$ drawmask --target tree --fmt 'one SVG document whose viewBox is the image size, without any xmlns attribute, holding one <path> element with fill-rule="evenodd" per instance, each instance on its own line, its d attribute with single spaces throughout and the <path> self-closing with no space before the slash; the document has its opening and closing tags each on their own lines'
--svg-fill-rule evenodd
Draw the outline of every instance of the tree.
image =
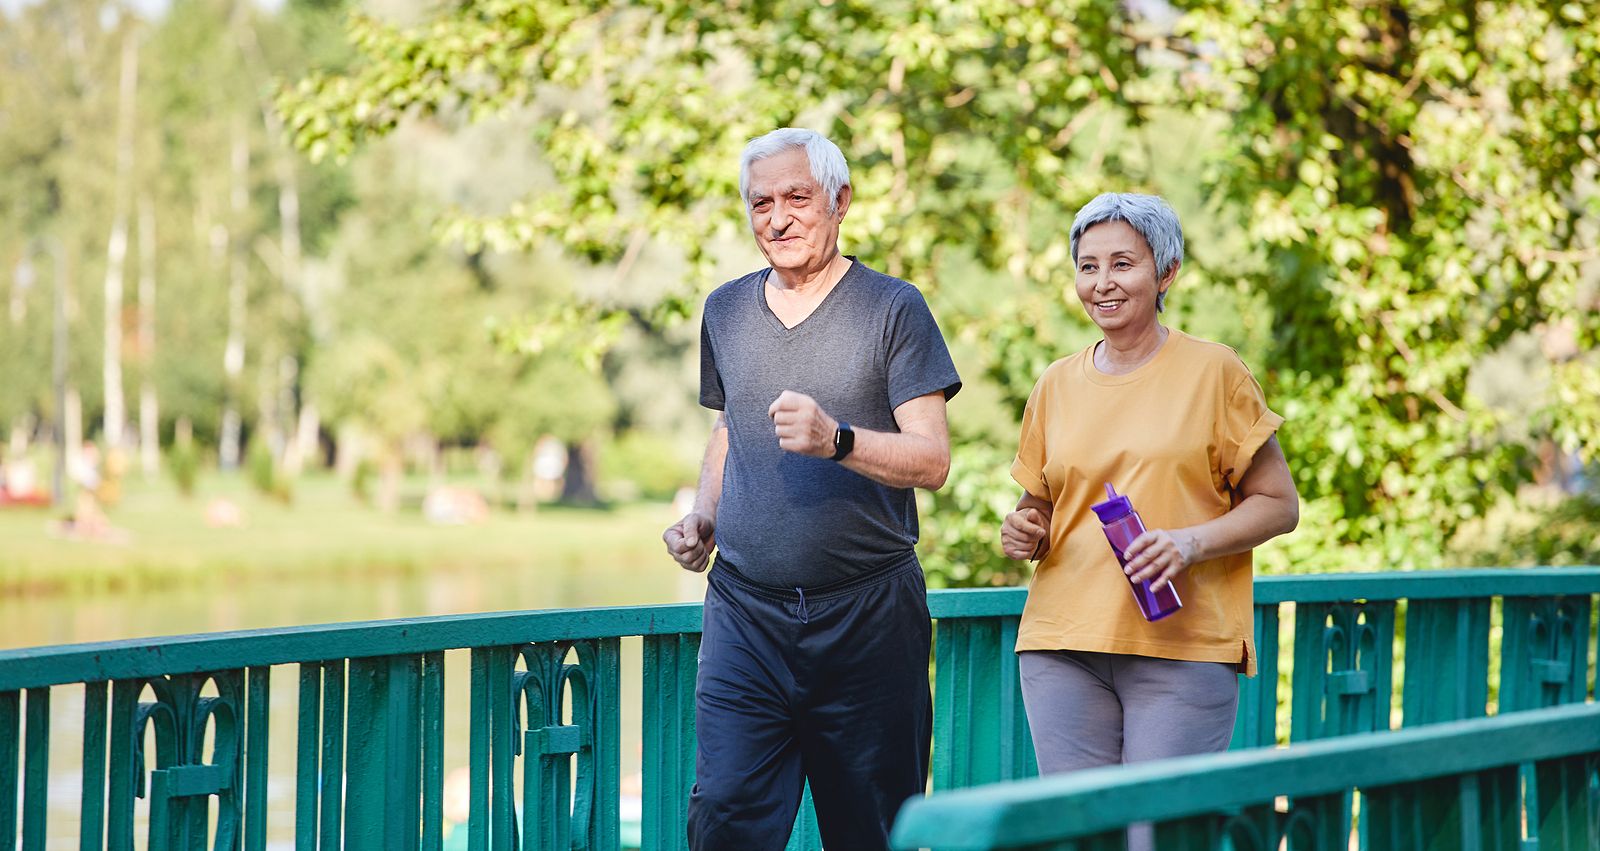
<svg viewBox="0 0 1600 851">
<path fill-rule="evenodd" d="M 1592 291 L 1580 288 L 1579 262 L 1593 255 L 1594 235 L 1578 224 L 1596 203 L 1575 176 L 1595 166 L 1597 21 L 1592 4 L 1442 2 L 1311 6 L 1192 1 L 1178 22 L 1159 21 L 1095 2 L 839 3 L 819 7 L 719 6 L 663 1 L 534 8 L 504 0 L 470 0 L 405 30 L 358 16 L 351 35 L 364 60 L 342 73 L 310 75 L 279 99 L 297 143 L 313 157 L 343 156 L 412 115 L 466 121 L 519 105 L 536 110 L 536 137 L 560 184 L 497 217 L 456 217 L 444 231 L 467 245 L 532 246 L 547 238 L 590 260 L 616 260 L 639 232 L 680 247 L 704 287 L 715 238 L 743 226 L 730 168 L 744 139 L 777 125 L 809 124 L 839 139 L 853 165 L 857 195 L 849 233 L 862 257 L 922 284 L 957 341 L 981 342 L 982 369 L 1002 404 L 1015 412 L 1041 368 L 1087 334 L 1059 294 L 1071 280 L 1065 225 L 1081 202 L 1110 185 L 1192 194 L 1193 186 L 1168 184 L 1147 124 L 1179 110 L 1204 126 L 1220 116 L 1229 153 L 1211 166 L 1218 180 L 1185 211 L 1223 217 L 1245 240 L 1198 255 L 1185 276 L 1250 308 L 1242 332 L 1254 342 L 1254 310 L 1267 316 L 1263 378 L 1291 421 L 1284 434 L 1307 505 L 1306 530 L 1288 554 L 1320 564 L 1429 564 L 1457 524 L 1526 477 L 1518 446 L 1498 438 L 1494 414 L 1465 394 L 1472 362 L 1520 332 L 1561 326 L 1592 349 L 1597 333 Z M 969 431 L 957 449 L 957 473 L 928 526 L 948 528 L 1001 506 L 1016 491 L 992 472 L 1005 458 Z M 1592 355 L 1556 367 L 1567 405 L 1549 411 L 1549 427 L 1593 458 L 1597 443 Z M 970 582 L 1007 570 L 976 526 L 957 534 Z M 958 268 L 976 265 L 967 279 L 1001 283 L 999 293 L 955 292 Z M 660 299 L 657 317 L 687 312 L 687 291 Z"/>
<path fill-rule="evenodd" d="M 1268 397 L 1288 400 L 1285 447 L 1297 466 L 1311 531 L 1287 557 L 1330 562 L 1330 554 L 1353 546 L 1365 566 L 1420 566 L 1435 563 L 1457 526 L 1529 476 L 1526 447 L 1502 434 L 1504 417 L 1467 391 L 1469 375 L 1479 360 L 1518 335 L 1565 330 L 1592 353 L 1600 330 L 1600 301 L 1592 281 L 1581 285 L 1581 260 L 1600 258 L 1594 230 L 1581 223 L 1600 214 L 1600 196 L 1581 182 L 1596 167 L 1600 66 L 1591 60 L 1600 44 L 1600 8 L 1592 3 L 1377 3 L 1315 7 L 1197 1 L 1184 25 L 1193 40 L 1216 50 L 1193 90 L 1230 115 L 1227 154 L 1218 165 L 1218 186 L 1247 214 L 1242 222 L 1261 260 L 1230 275 L 1238 286 L 1266 294 L 1276 340 L 1269 353 Z M 1593 459 L 1600 447 L 1593 424 L 1600 365 L 1590 353 L 1555 365 L 1563 402 L 1541 413 L 1543 422 Z"/>
</svg>

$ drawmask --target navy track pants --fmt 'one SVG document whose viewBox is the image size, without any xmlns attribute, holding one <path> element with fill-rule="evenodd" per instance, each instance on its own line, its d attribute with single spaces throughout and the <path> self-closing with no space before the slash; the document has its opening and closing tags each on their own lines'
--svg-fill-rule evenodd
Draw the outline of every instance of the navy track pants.
<svg viewBox="0 0 1600 851">
<path fill-rule="evenodd" d="M 810 782 L 822 842 L 827 851 L 880 851 L 887 848 L 893 819 L 904 801 L 925 791 L 928 773 L 932 710 L 928 676 L 931 630 L 923 576 L 914 556 L 903 563 L 837 584 L 810 589 L 780 589 L 754 584 L 720 559 L 709 575 L 696 693 L 697 777 L 689 802 L 687 838 L 692 851 L 759 851 L 783 849 L 790 835 L 806 781 Z"/>
</svg>

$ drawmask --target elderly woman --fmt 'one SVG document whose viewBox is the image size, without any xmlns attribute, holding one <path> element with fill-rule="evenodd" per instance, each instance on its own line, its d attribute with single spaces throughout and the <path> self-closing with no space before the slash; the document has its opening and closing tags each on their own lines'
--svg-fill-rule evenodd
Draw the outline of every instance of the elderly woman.
<svg viewBox="0 0 1600 851">
<path fill-rule="evenodd" d="M 1261 388 L 1233 349 L 1170 329 L 1157 320 L 1182 263 L 1183 236 L 1176 214 L 1159 196 L 1107 193 L 1078 210 L 1069 233 L 1077 296 L 1104 339 L 1051 364 L 1039 378 L 1026 406 L 1012 475 L 1025 491 L 1000 531 L 1005 554 L 1014 559 L 1040 559 L 1021 621 L 1017 646 L 1025 704 L 1042 774 L 1227 749 L 1234 724 L 1240 671 L 1254 676 L 1256 661 L 1252 632 L 1252 548 L 1296 527 L 1299 497 L 1275 433 L 1284 419 L 1268 408 Z M 1103 500 L 1108 483 L 1130 499 L 1148 530 L 1125 547 L 1126 568 L 1120 565 L 1091 506 Z M 1170 616 L 1149 621 L 1136 602 L 1129 583 L 1145 581 L 1158 591 L 1172 584 L 1183 606 Z"/>
</svg>

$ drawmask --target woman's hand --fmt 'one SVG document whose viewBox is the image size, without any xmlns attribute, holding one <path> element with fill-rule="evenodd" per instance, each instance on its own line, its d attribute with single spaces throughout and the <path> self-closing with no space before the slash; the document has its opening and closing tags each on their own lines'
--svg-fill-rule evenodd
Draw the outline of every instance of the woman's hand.
<svg viewBox="0 0 1600 851">
<path fill-rule="evenodd" d="M 1040 558 L 1048 549 L 1049 518 L 1037 508 L 1025 507 L 1009 513 L 1004 519 L 1001 530 L 1002 551 L 1009 558 L 1021 560 Z"/>
<path fill-rule="evenodd" d="M 1158 529 L 1147 531 L 1134 540 L 1124 552 L 1126 562 L 1125 573 L 1135 582 L 1152 581 L 1152 590 L 1160 590 L 1195 562 L 1198 548 L 1196 535 L 1185 529 L 1171 530 Z"/>
</svg>

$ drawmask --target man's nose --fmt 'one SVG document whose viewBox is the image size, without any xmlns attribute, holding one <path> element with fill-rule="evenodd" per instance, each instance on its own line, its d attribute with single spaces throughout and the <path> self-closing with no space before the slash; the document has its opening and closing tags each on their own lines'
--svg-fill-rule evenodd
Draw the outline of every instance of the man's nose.
<svg viewBox="0 0 1600 851">
<path fill-rule="evenodd" d="M 773 231 L 781 234 L 793 222 L 793 215 L 787 204 L 780 201 L 775 201 L 770 215 L 769 222 Z"/>
</svg>

